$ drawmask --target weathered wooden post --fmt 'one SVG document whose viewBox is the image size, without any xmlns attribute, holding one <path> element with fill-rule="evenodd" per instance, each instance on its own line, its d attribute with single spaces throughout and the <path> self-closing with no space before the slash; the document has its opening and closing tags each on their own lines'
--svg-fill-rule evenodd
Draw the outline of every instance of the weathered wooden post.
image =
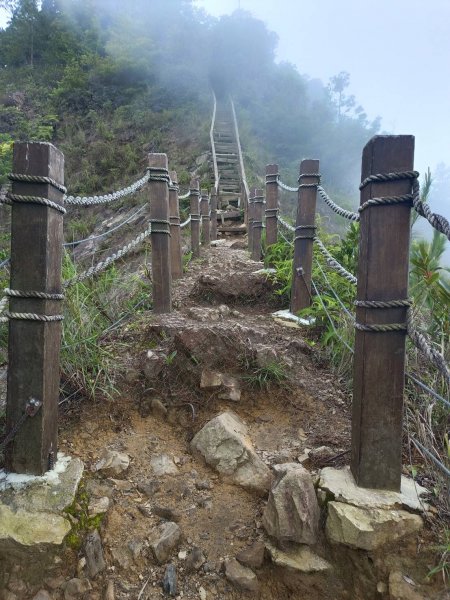
<svg viewBox="0 0 450 600">
<path fill-rule="evenodd" d="M 207 189 L 201 189 L 201 198 L 200 205 L 201 209 L 202 225 L 202 245 L 209 246 L 210 242 L 210 211 L 208 191 Z"/>
<path fill-rule="evenodd" d="M 170 174 L 171 184 L 169 188 L 170 234 L 171 232 L 170 243 L 171 269 L 172 279 L 177 279 L 181 277 L 183 273 L 180 224 L 179 203 L 178 194 L 179 190 L 178 186 L 177 173 L 173 170 Z"/>
<path fill-rule="evenodd" d="M 320 179 L 318 160 L 307 159 L 301 162 L 300 169 L 296 226 L 294 237 L 294 248 L 293 271 L 291 299 L 291 311 L 294 315 L 299 311 L 310 306 L 311 302 L 311 283 L 313 248 L 313 241 L 315 233 L 315 222 L 317 187 Z"/>
<path fill-rule="evenodd" d="M 278 231 L 278 213 L 279 193 L 278 182 L 279 172 L 278 165 L 274 164 L 266 165 L 266 207 L 265 211 L 266 219 L 266 246 L 268 247 L 277 243 Z"/>
<path fill-rule="evenodd" d="M 12 200 L 10 302 L 8 381 L 6 417 L 6 431 L 14 434 L 6 448 L 6 469 L 11 472 L 41 475 L 51 468 L 57 454 L 58 407 L 60 375 L 59 371 L 62 306 L 61 274 L 63 230 L 64 155 L 50 143 L 15 143 L 13 152 Z"/>
<path fill-rule="evenodd" d="M 248 248 L 250 253 L 252 253 L 253 247 L 253 226 L 254 216 L 253 214 L 254 210 L 253 205 L 253 201 L 255 194 L 255 188 L 251 188 L 248 200 L 248 221 L 247 225 L 248 235 Z"/>
<path fill-rule="evenodd" d="M 211 240 L 217 240 L 217 190 L 215 186 L 211 193 L 211 209 L 210 228 Z"/>
<path fill-rule="evenodd" d="M 152 251 L 153 307 L 154 313 L 169 313 L 172 309 L 171 291 L 172 285 L 170 262 L 170 233 L 169 210 L 169 179 L 167 155 L 154 153 L 149 155 L 150 178 L 149 182 L 151 235 Z"/>
<path fill-rule="evenodd" d="M 253 201 L 253 217 L 252 230 L 253 228 L 252 241 L 251 256 L 253 260 L 257 261 L 261 260 L 262 249 L 261 245 L 263 226 L 264 202 L 263 189 L 256 189 Z"/>
<path fill-rule="evenodd" d="M 410 201 L 402 197 L 411 193 L 411 182 L 414 158 L 414 136 L 375 136 L 364 148 L 362 158 L 361 210 L 356 320 L 352 430 L 352 446 L 351 469 L 358 485 L 362 487 L 400 491 L 401 477 L 402 422 L 405 356 L 406 321 L 408 305 L 408 281 L 410 234 Z"/>
<path fill-rule="evenodd" d="M 191 249 L 193 258 L 200 258 L 200 221 L 201 217 L 200 212 L 200 199 L 199 182 L 197 178 L 190 181 L 190 203 L 191 225 Z"/>
</svg>

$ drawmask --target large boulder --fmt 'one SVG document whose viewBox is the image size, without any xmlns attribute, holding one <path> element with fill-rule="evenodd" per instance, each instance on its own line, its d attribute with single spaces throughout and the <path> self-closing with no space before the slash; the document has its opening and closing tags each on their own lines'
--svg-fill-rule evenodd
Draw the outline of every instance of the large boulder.
<svg viewBox="0 0 450 600">
<path fill-rule="evenodd" d="M 340 502 L 328 502 L 328 515 L 326 525 L 326 535 L 330 542 L 370 551 L 385 546 L 389 546 L 406 537 L 417 534 L 424 524 L 421 516 L 401 510 L 389 510 L 374 508 L 367 508 L 357 507 Z"/>
<path fill-rule="evenodd" d="M 314 544 L 317 540 L 320 512 L 312 480 L 308 471 L 302 466 L 296 463 L 274 465 L 273 469 L 276 475 L 263 516 L 263 524 L 268 534 L 276 539 L 281 543 L 294 542 L 304 544 Z"/>
<path fill-rule="evenodd" d="M 248 435 L 247 428 L 237 415 L 231 412 L 224 412 L 207 423 L 196 435 L 191 442 L 191 448 L 194 453 L 203 457 L 204 461 L 222 474 L 228 477 L 235 483 L 258 493 L 263 494 L 269 490 L 272 480 L 272 475 L 269 469 L 256 454 Z"/>
</svg>

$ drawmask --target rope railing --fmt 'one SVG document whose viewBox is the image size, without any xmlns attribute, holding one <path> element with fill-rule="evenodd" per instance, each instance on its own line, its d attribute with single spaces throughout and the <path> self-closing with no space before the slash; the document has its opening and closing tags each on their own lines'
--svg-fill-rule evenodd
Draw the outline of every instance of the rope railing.
<svg viewBox="0 0 450 600">
<path fill-rule="evenodd" d="M 298 185 L 297 187 L 293 187 L 289 186 L 281 181 L 278 177 L 277 180 L 277 185 L 282 189 L 289 192 L 298 192 Z"/>
<path fill-rule="evenodd" d="M 180 200 L 184 200 L 190 197 L 190 193 L 191 193 L 189 189 L 185 194 L 181 195 L 178 196 L 179 201 Z"/>
<path fill-rule="evenodd" d="M 315 235 L 314 241 L 322 255 L 325 257 L 328 265 L 335 270 L 345 279 L 351 283 L 355 285 L 357 284 L 357 278 L 343 267 L 331 254 L 320 239 Z"/>
<path fill-rule="evenodd" d="M 336 204 L 329 196 L 322 186 L 319 185 L 317 188 L 318 193 L 325 203 L 337 214 L 349 220 L 356 222 L 360 221 L 360 215 L 351 211 L 345 209 Z"/>
<path fill-rule="evenodd" d="M 150 180 L 151 174 L 150 170 L 148 169 L 143 177 L 142 177 L 129 186 L 107 194 L 90 196 L 65 196 L 64 201 L 66 205 L 73 205 L 83 207 L 98 205 L 107 204 L 134 194 L 144 187 L 146 183 Z"/>
<path fill-rule="evenodd" d="M 279 213 L 277 216 L 278 221 L 284 228 L 290 232 L 294 233 L 295 231 L 295 227 L 290 224 L 283 219 Z"/>
<path fill-rule="evenodd" d="M 186 227 L 191 223 L 191 219 L 192 217 L 190 214 L 187 219 L 182 223 L 180 224 L 180 228 L 182 229 Z"/>
</svg>

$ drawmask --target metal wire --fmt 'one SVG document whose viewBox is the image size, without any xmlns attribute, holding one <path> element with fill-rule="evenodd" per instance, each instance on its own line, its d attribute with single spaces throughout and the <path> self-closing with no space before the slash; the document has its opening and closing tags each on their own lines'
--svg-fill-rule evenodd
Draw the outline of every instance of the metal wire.
<svg viewBox="0 0 450 600">
<path fill-rule="evenodd" d="M 327 276 L 320 263 L 316 258 L 316 262 L 329 288 L 333 295 L 340 305 L 346 314 L 354 321 L 355 317 L 345 305 L 331 284 Z"/>
<path fill-rule="evenodd" d="M 409 373 L 405 373 L 406 378 L 408 378 L 425 391 L 430 395 L 439 401 L 440 401 L 450 408 L 450 402 L 440 395 L 437 392 Z"/>
<path fill-rule="evenodd" d="M 432 453 L 426 448 L 418 441 L 414 437 L 410 436 L 410 438 L 413 443 L 419 451 L 424 453 L 450 480 L 450 470 Z"/>
</svg>

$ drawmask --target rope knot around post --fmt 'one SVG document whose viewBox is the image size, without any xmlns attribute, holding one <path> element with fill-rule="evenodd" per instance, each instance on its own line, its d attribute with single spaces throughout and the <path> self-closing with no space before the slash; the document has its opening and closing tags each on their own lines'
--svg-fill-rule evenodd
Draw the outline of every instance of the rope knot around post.
<svg viewBox="0 0 450 600">
<path fill-rule="evenodd" d="M 149 175 L 148 180 L 151 181 L 160 181 L 165 182 L 169 185 L 171 182 L 168 169 L 160 167 L 155 167 L 151 166 L 146 168 Z"/>
<path fill-rule="evenodd" d="M 321 179 L 321 175 L 320 173 L 316 173 L 310 172 L 312 173 L 300 173 L 298 180 L 299 185 L 298 188 L 317 188 L 320 184 Z M 302 179 L 304 179 L 305 178 L 316 178 L 317 180 L 316 182 L 302 183 Z"/>
</svg>

